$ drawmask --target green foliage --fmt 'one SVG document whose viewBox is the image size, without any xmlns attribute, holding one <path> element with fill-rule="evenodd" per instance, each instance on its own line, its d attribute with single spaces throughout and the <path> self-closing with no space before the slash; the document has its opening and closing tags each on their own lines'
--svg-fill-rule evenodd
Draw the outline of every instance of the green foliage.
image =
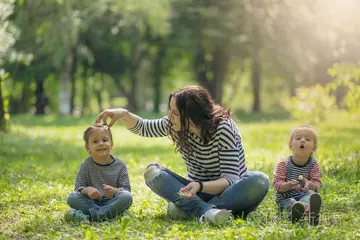
<svg viewBox="0 0 360 240">
<path fill-rule="evenodd" d="M 345 98 L 346 105 L 351 113 L 360 114 L 360 86 L 353 83 L 352 83 L 348 85 L 350 89 L 347 95 L 346 96 L 346 100 Z"/>
<path fill-rule="evenodd" d="M 27 96 L 23 98 L 22 90 L 27 88 L 27 81 L 48 81 L 55 85 L 59 85 L 59 79 L 63 80 L 64 89 L 58 86 L 48 87 L 49 83 L 45 83 L 47 93 L 50 97 L 51 113 L 62 109 L 54 103 L 69 105 L 63 100 L 59 100 L 60 93 L 70 92 L 71 81 L 66 77 L 74 69 L 86 68 L 89 72 L 82 82 L 88 84 L 92 90 L 100 79 L 96 76 L 103 73 L 114 79 L 114 84 L 105 84 L 103 92 L 110 92 L 110 96 L 97 92 L 98 96 L 106 95 L 105 105 L 110 105 L 112 98 L 123 97 L 129 105 L 139 105 L 139 110 L 144 110 L 153 97 L 161 95 L 161 99 L 153 98 L 157 106 L 159 102 L 166 103 L 167 92 L 189 83 L 199 83 L 208 89 L 217 101 L 227 103 L 233 108 L 252 109 L 254 91 L 261 94 L 261 109 L 279 110 L 279 106 L 288 100 L 288 92 L 292 94 L 297 86 L 309 86 L 317 83 L 326 84 L 328 79 L 324 70 L 333 64 L 333 59 L 353 61 L 357 57 L 359 46 L 359 31 L 356 25 L 358 21 L 357 6 L 350 1 L 345 4 L 340 4 L 336 1 L 317 0 L 313 3 L 304 1 L 217 1 L 163 0 L 154 1 L 144 0 L 93 0 L 59 0 L 55 1 L 43 0 L 24 1 L 7 0 L 1 2 L 0 13 L 0 62 L 4 59 L 1 53 L 16 42 L 5 60 L 16 63 L 11 68 L 11 81 L 16 88 L 14 109 L 18 111 L 18 106 L 32 105 L 33 98 Z M 259 86 L 254 88 L 251 79 L 252 59 L 259 54 L 259 67 L 260 81 Z M 358 109 L 358 99 L 359 91 L 352 87 L 345 102 L 351 111 Z M 80 102 L 82 90 L 76 92 L 75 101 L 76 108 L 83 112 L 81 108 L 86 105 Z M 78 82 L 82 80 L 78 75 L 71 80 Z M 20 67 L 18 61 L 26 62 L 24 66 Z M 323 8 L 324 4 L 328 4 L 328 8 Z M 92 94 L 88 99 L 96 98 Z"/>
<path fill-rule="evenodd" d="M 10 129 L 10 114 L 8 113 L 9 105 L 9 96 L 8 98 L 9 92 L 5 86 L 5 80 L 9 77 L 9 73 L 6 73 L 0 68 L 0 116 L 0 132 L 8 132 Z"/>
<path fill-rule="evenodd" d="M 358 65 L 351 63 L 345 63 L 337 64 L 339 63 L 333 65 L 333 67 L 328 70 L 329 75 L 333 77 L 333 82 L 328 84 L 327 87 L 332 90 L 335 91 L 341 87 L 346 87 L 345 103 L 347 108 L 350 113 L 356 114 L 360 114 L 360 68 Z"/>
<path fill-rule="evenodd" d="M 294 119 L 300 119 L 304 121 L 309 121 L 315 123 L 325 120 L 325 118 L 330 110 L 334 109 L 335 105 L 335 97 L 336 99 L 339 90 L 346 91 L 343 97 L 346 109 L 350 113 L 356 115 L 360 115 L 360 68 L 356 64 L 348 63 L 342 63 L 340 64 L 336 63 L 328 71 L 329 75 L 334 79 L 331 82 L 326 84 L 325 87 L 318 85 L 308 88 L 301 88 L 297 89 L 296 97 L 292 98 L 291 114 Z"/>
<path fill-rule="evenodd" d="M 5 91 L 4 82 L 8 77 L 9 74 L 4 71 L 3 66 L 4 58 L 9 50 L 15 42 L 16 29 L 12 23 L 9 18 L 13 12 L 14 8 L 14 0 L 6 0 L 0 2 L 0 62 L 0 132 L 7 131 L 9 130 L 9 120 L 10 116 L 8 113 L 8 108 L 9 102 L 8 93 Z"/>
<path fill-rule="evenodd" d="M 292 98 L 291 114 L 294 119 L 300 120 L 304 122 L 315 123 L 319 123 L 320 121 L 324 121 L 329 111 L 333 109 L 335 101 L 333 97 L 329 96 L 327 89 L 318 84 L 314 86 L 309 88 L 301 88 L 297 89 L 296 97 Z"/>
<path fill-rule="evenodd" d="M 15 39 L 16 29 L 13 25 L 9 20 L 9 15 L 10 17 L 13 12 L 14 8 L 14 0 L 6 0 L 0 2 L 0 55 L 0 67 L 1 67 L 3 59 L 9 48 L 15 43 Z"/>
<path fill-rule="evenodd" d="M 147 139 L 134 135 L 118 122 L 113 128 L 114 142 L 115 146 L 113 154 L 124 160 L 128 167 L 134 201 L 130 209 L 131 216 L 100 223 L 82 224 L 64 222 L 62 218 L 67 209 L 66 197 L 74 188 L 75 175 L 82 160 L 88 156 L 81 136 L 86 127 L 94 121 L 95 116 L 84 118 L 58 117 L 54 115 L 45 117 L 19 116 L 12 116 L 12 133 L 0 135 L 0 216 L 1 221 L 0 228 L 1 238 L 8 239 L 173 239 L 356 239 L 360 237 L 358 230 L 360 222 L 360 192 L 359 188 L 360 168 L 359 156 L 360 132 L 359 119 L 353 118 L 346 114 L 333 113 L 328 122 L 321 122 L 317 127 L 319 134 L 319 144 L 316 156 L 320 163 L 323 176 L 323 185 L 320 192 L 324 200 L 320 227 L 309 227 L 305 221 L 294 225 L 278 218 L 274 190 L 270 190 L 264 201 L 259 206 L 256 219 L 247 221 L 236 219 L 233 223 L 220 227 L 199 224 L 198 219 L 187 221 L 169 219 L 166 214 L 166 201 L 151 192 L 144 182 L 142 174 L 148 164 L 156 162 L 184 176 L 187 169 L 180 156 L 176 154 L 170 140 L 166 138 Z M 278 159 L 289 154 L 286 144 L 292 129 L 300 123 L 292 121 L 254 122 L 249 121 L 237 124 L 242 135 L 247 157 L 248 169 L 264 171 L 272 180 L 272 171 Z"/>
</svg>

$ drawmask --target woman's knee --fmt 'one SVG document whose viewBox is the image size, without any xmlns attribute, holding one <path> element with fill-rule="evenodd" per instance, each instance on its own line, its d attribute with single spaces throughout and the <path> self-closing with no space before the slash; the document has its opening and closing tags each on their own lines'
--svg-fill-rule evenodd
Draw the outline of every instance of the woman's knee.
<svg viewBox="0 0 360 240">
<path fill-rule="evenodd" d="M 270 185 L 270 181 L 268 176 L 264 173 L 259 171 L 252 172 L 253 174 L 253 178 L 256 185 L 256 187 L 258 190 L 262 190 L 267 193 L 269 189 Z"/>
<path fill-rule="evenodd" d="M 160 170 L 159 165 L 155 164 L 149 164 L 145 171 L 144 172 L 144 178 L 146 182 L 150 182 L 154 180 L 161 172 L 161 168 Z"/>
<path fill-rule="evenodd" d="M 253 171 L 255 172 L 249 172 L 245 178 L 244 176 L 244 182 L 238 186 L 244 191 L 241 192 L 246 193 L 247 199 L 251 202 L 255 203 L 256 202 L 261 202 L 265 197 L 268 192 L 270 184 L 270 181 L 267 175 L 263 173 L 258 171 Z"/>
</svg>

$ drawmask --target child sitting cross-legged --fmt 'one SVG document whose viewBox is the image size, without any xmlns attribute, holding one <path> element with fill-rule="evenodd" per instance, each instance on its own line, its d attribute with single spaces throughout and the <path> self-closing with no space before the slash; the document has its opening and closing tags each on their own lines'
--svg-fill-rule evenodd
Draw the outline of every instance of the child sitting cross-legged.
<svg viewBox="0 0 360 240">
<path fill-rule="evenodd" d="M 68 196 L 67 203 L 72 209 L 66 212 L 64 218 L 67 221 L 101 221 L 123 215 L 126 210 L 132 205 L 132 196 L 130 192 L 130 184 L 127 169 L 124 162 L 110 154 L 113 146 L 112 134 L 108 126 L 100 124 L 96 124 L 87 128 L 83 136 L 85 143 L 85 147 L 91 156 L 84 160 L 81 164 L 76 177 L 75 190 Z"/>
<path fill-rule="evenodd" d="M 309 215 L 309 224 L 315 226 L 319 224 L 320 210 L 322 201 L 318 192 L 321 186 L 320 167 L 313 154 L 317 147 L 317 135 L 314 129 L 306 125 L 304 125 L 294 129 L 288 144 L 291 151 L 292 151 L 292 155 L 282 159 L 275 165 L 274 174 L 273 185 L 276 191 L 276 201 L 279 206 L 279 210 L 280 214 L 284 210 L 290 211 L 290 218 L 293 223 L 304 217 L 304 215 Z"/>
</svg>

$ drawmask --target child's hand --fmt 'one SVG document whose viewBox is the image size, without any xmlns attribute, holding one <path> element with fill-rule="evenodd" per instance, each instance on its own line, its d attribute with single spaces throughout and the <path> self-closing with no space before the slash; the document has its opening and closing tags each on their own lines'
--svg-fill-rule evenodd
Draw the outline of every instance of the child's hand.
<svg viewBox="0 0 360 240">
<path fill-rule="evenodd" d="M 301 188 L 299 189 L 303 192 L 307 192 L 309 190 L 310 186 L 308 186 L 312 183 L 309 181 L 305 178 L 304 177 L 302 181 L 304 182 L 304 186 Z"/>
<path fill-rule="evenodd" d="M 299 190 L 300 189 L 299 182 L 300 181 L 294 180 L 290 181 L 289 182 L 290 186 L 290 190 Z"/>
<path fill-rule="evenodd" d="M 101 194 L 97 189 L 93 187 L 89 187 L 88 191 L 87 189 L 87 193 L 89 197 L 89 198 L 94 200 L 95 199 L 102 199 L 102 195 Z"/>
<path fill-rule="evenodd" d="M 114 196 L 118 191 L 118 189 L 111 186 L 110 185 L 102 184 L 102 186 L 104 190 L 104 194 L 106 198 L 110 198 Z"/>
</svg>

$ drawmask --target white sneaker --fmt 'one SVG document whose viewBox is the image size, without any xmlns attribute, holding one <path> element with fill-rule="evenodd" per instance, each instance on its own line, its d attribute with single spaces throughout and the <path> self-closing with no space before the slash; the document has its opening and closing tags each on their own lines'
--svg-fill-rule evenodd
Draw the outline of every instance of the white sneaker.
<svg viewBox="0 0 360 240">
<path fill-rule="evenodd" d="M 153 165 L 151 166 L 145 170 L 144 175 L 143 173 L 144 177 L 144 178 L 146 182 L 151 181 L 161 173 L 161 171 L 158 166 L 154 165 Z"/>
<path fill-rule="evenodd" d="M 168 202 L 167 214 L 170 218 L 175 219 L 179 219 L 184 218 L 186 217 L 185 213 L 180 210 L 173 202 Z"/>
<path fill-rule="evenodd" d="M 215 209 L 210 209 L 203 214 L 200 218 L 200 223 L 205 223 L 203 222 L 207 221 L 211 224 L 217 226 L 215 225 L 220 225 L 226 222 L 232 221 L 231 220 L 231 214 L 228 210 L 224 209 L 219 209 L 213 208 Z"/>
</svg>

